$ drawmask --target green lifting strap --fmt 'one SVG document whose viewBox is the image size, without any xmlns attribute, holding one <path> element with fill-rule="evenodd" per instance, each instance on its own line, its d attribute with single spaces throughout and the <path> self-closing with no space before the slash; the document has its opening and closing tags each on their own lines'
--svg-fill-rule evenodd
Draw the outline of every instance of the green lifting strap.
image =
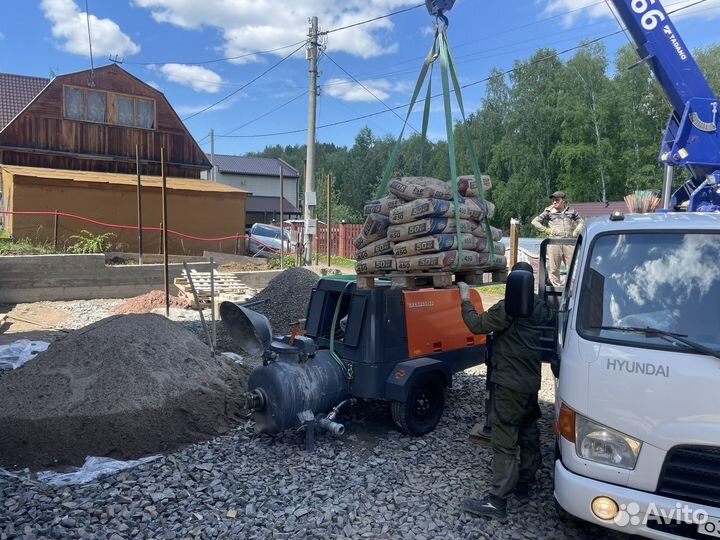
<svg viewBox="0 0 720 540">
<path fill-rule="evenodd" d="M 448 55 L 449 65 L 451 75 L 454 89 L 462 117 L 462 125 L 465 131 L 465 137 L 467 144 L 473 170 L 478 186 L 480 200 L 485 204 L 484 191 L 478 162 L 467 124 L 461 90 L 458 79 L 454 60 L 447 41 L 447 37 L 444 31 L 441 39 L 445 39 L 445 44 Z M 487 214 L 487 205 L 483 204 L 485 211 L 484 221 L 490 257 L 490 261 L 494 263 L 494 244 Z"/>
<path fill-rule="evenodd" d="M 405 129 L 413 110 L 418 96 L 423 84 L 428 71 L 437 58 L 437 54 L 436 49 L 438 41 L 438 33 L 436 32 L 431 49 L 424 62 L 417 81 L 403 126 L 387 164 L 380 184 L 377 193 L 377 199 L 384 195 L 398 155 Z"/>
</svg>

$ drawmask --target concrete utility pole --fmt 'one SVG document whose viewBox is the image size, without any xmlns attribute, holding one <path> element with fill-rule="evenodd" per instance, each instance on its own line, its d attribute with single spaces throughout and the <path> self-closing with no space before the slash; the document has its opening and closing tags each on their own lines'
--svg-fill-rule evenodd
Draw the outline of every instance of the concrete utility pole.
<svg viewBox="0 0 720 540">
<path fill-rule="evenodd" d="M 307 156 L 304 207 L 304 265 L 312 265 L 312 246 L 313 238 L 316 233 L 317 222 L 315 218 L 316 197 L 315 188 L 315 148 L 317 89 L 318 18 L 315 16 L 309 19 L 310 25 L 307 46 L 307 58 L 310 64 L 309 72 L 310 76 L 308 124 Z"/>
<path fill-rule="evenodd" d="M 210 133 L 211 157 L 210 159 L 212 167 L 211 173 L 210 180 L 214 182 L 216 181 L 215 164 L 215 153 L 214 149 L 215 143 L 214 129 L 211 128 Z"/>
</svg>

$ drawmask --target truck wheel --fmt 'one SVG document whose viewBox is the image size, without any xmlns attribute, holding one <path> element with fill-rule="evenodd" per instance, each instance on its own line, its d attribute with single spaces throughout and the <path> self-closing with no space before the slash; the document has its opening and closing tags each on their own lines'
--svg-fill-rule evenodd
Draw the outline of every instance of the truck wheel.
<svg viewBox="0 0 720 540">
<path fill-rule="evenodd" d="M 393 420 L 402 432 L 415 436 L 421 436 L 431 431 L 435 428 L 443 414 L 445 397 L 445 384 L 443 378 L 438 373 L 427 373 L 417 377 L 412 384 L 405 402 L 393 401 L 391 407 Z"/>
</svg>

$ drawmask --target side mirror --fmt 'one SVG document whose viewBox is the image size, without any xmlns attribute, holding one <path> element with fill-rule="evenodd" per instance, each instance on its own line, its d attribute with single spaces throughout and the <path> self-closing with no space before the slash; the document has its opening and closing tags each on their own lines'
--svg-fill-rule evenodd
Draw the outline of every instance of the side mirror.
<svg viewBox="0 0 720 540">
<path fill-rule="evenodd" d="M 505 311 L 510 317 L 519 318 L 527 318 L 532 315 L 534 308 L 534 278 L 532 273 L 524 270 L 514 270 L 508 276 L 506 285 L 505 300 Z"/>
</svg>

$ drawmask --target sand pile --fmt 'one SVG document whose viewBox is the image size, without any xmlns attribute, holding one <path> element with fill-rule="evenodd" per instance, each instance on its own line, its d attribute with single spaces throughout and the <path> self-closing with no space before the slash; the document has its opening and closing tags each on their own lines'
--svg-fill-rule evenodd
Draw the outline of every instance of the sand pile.
<svg viewBox="0 0 720 540">
<path fill-rule="evenodd" d="M 290 333 L 291 324 L 306 317 L 306 312 L 312 290 L 315 286 L 319 278 L 317 274 L 304 268 L 293 268 L 283 272 L 271 280 L 261 292 L 252 298 L 251 302 L 268 299 L 265 303 L 250 308 L 266 316 L 270 321 L 274 335 L 284 335 Z"/>
<path fill-rule="evenodd" d="M 137 314 L 150 313 L 155 309 L 165 307 L 165 293 L 162 291 L 153 291 L 143 295 L 128 299 L 127 301 L 119 305 L 113 312 L 117 314 Z M 184 309 L 191 309 L 190 303 L 185 297 L 170 296 L 170 307 Z"/>
<path fill-rule="evenodd" d="M 160 315 L 140 315 L 113 316 L 79 330 L 52 344 L 50 349 L 0 380 L 0 466 L 12 469 L 28 466 L 34 469 L 62 465 L 81 465 L 86 456 L 106 456 L 118 459 L 129 459 L 153 453 L 168 451 L 181 445 L 209 438 L 227 431 L 238 418 L 237 396 L 246 390 L 247 369 L 222 358 L 212 359 L 208 348 L 195 335 Z"/>
</svg>

